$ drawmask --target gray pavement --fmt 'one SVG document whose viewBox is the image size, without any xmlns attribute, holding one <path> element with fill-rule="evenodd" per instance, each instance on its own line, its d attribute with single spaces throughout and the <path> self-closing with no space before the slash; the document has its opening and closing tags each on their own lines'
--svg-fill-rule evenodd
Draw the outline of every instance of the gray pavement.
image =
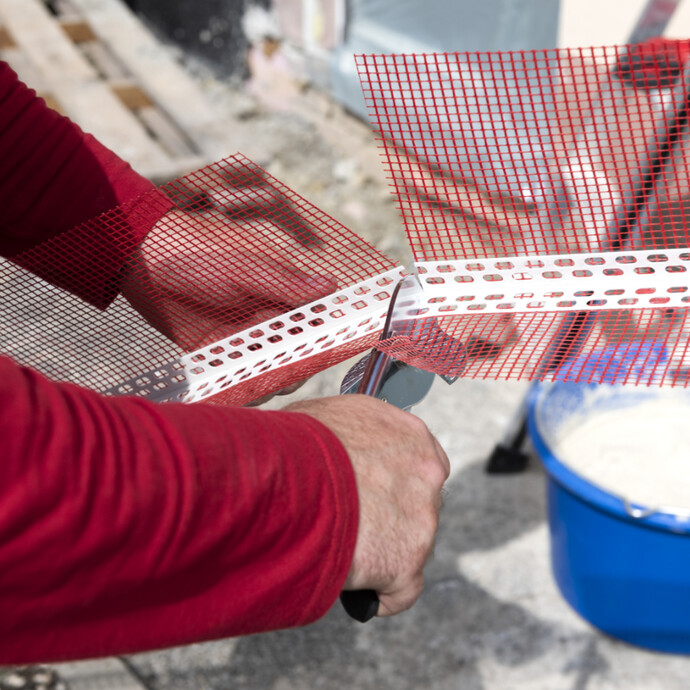
<svg viewBox="0 0 690 690">
<path fill-rule="evenodd" d="M 652 653 L 620 643 L 594 630 L 567 606 L 557 590 L 550 574 L 548 534 L 545 522 L 544 475 L 537 461 L 523 475 L 491 476 L 484 472 L 484 462 L 495 441 L 499 440 L 525 391 L 525 384 L 481 381 L 460 381 L 450 387 L 438 379 L 429 397 L 414 410 L 432 429 L 447 450 L 453 466 L 434 557 L 427 567 L 425 592 L 413 610 L 399 616 L 362 625 L 348 619 L 337 604 L 323 620 L 305 628 L 137 656 L 131 660 L 150 682 L 150 687 L 162 690 L 222 689 L 313 690 L 319 689 L 406 690 L 429 688 L 437 690 L 686 690 L 690 685 L 690 658 Z M 321 374 L 300 395 L 333 394 L 343 367 Z"/>
</svg>

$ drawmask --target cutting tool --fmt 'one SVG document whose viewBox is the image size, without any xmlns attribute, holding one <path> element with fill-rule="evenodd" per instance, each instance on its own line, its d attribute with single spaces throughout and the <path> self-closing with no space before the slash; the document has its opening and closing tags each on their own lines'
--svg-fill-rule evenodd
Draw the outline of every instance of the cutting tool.
<svg viewBox="0 0 690 690">
<path fill-rule="evenodd" d="M 375 347 L 365 358 L 360 360 L 349 370 L 341 385 L 340 394 L 357 393 L 376 397 L 406 411 L 424 398 L 433 384 L 435 374 L 405 364 Z M 408 334 L 414 327 L 414 317 L 419 314 L 422 292 L 422 287 L 416 274 L 412 273 L 399 281 L 392 294 L 386 318 L 379 343 L 397 335 Z M 357 621 L 366 622 L 376 615 L 379 605 L 378 594 L 373 590 L 342 591 L 340 599 L 347 613 Z"/>
</svg>

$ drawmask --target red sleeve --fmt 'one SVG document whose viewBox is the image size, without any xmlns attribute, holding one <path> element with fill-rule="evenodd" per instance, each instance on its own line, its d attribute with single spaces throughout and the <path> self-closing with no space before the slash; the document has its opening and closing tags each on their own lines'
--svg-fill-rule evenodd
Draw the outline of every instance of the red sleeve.
<svg viewBox="0 0 690 690">
<path fill-rule="evenodd" d="M 69 120 L 48 107 L 35 93 L 22 83 L 6 63 L 0 63 L 0 253 L 48 280 L 101 307 L 105 307 L 116 295 L 118 275 L 123 265 L 151 227 L 170 205 L 150 182 L 132 170 L 130 166 Z M 109 216 L 106 221 L 73 229 L 77 226 L 123 204 L 119 214 Z"/>
<path fill-rule="evenodd" d="M 69 384 L 57 384 L 0 357 L 0 665 L 117 654 L 305 624 L 323 615 L 336 599 L 350 567 L 357 531 L 357 495 L 354 474 L 344 448 L 328 429 L 306 415 L 206 405 L 153 404 L 134 398 L 106 398 Z"/>
</svg>

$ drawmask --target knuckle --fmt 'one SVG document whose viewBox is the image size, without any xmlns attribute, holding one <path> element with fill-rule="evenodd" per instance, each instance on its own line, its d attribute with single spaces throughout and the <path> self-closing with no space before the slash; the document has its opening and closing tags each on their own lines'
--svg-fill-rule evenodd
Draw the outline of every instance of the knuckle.
<svg viewBox="0 0 690 690">
<path fill-rule="evenodd" d="M 411 413 L 407 413 L 408 420 L 408 429 L 418 436 L 427 437 L 431 435 L 429 430 L 426 424 L 422 419 Z"/>
</svg>

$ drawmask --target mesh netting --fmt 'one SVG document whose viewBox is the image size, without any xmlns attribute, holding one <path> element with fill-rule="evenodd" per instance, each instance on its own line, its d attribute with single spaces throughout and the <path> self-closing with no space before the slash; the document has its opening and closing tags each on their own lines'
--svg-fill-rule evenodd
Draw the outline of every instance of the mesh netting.
<svg viewBox="0 0 690 690">
<path fill-rule="evenodd" d="M 536 266 L 540 255 L 621 252 L 651 250 L 639 274 L 674 271 L 679 279 L 665 291 L 687 292 L 686 265 L 670 262 L 663 249 L 689 247 L 687 220 L 690 204 L 688 185 L 688 42 L 656 40 L 641 45 L 609 48 L 473 54 L 365 55 L 356 58 L 370 117 L 381 138 L 384 164 L 393 186 L 411 247 L 417 261 L 447 261 L 528 256 Z M 609 280 L 604 298 L 587 304 L 602 311 L 576 312 L 576 302 L 564 302 L 562 311 L 481 316 L 475 313 L 445 317 L 439 323 L 447 336 L 430 349 L 422 339 L 401 338 L 383 346 L 400 358 L 440 373 L 488 378 L 561 378 L 584 381 L 688 384 L 686 308 L 663 308 L 667 293 L 658 288 L 651 309 L 643 309 L 639 293 L 655 292 L 655 288 L 621 288 Z M 510 301 L 516 297 L 496 282 L 476 284 L 477 299 Z M 586 297 L 601 275 L 595 265 L 573 276 L 587 275 L 577 297 Z M 521 297 L 532 295 L 537 305 L 544 288 L 537 281 L 523 285 Z"/>
<path fill-rule="evenodd" d="M 419 313 L 414 328 L 380 346 L 402 360 L 450 376 L 689 385 L 688 316 L 690 249 L 686 218 L 690 210 L 688 186 L 688 43 L 656 40 L 636 47 L 510 53 L 359 56 L 357 60 L 368 108 L 381 138 L 384 164 L 398 201 L 405 230 L 426 287 L 450 287 L 426 302 L 434 318 Z M 377 301 L 390 296 L 386 285 L 361 286 L 395 268 L 392 261 L 246 159 L 236 156 L 184 177 L 0 264 L 3 351 L 59 380 L 69 380 L 100 390 L 137 391 L 134 377 L 151 384 L 149 373 L 194 351 L 190 371 L 219 368 L 203 383 L 221 402 L 244 403 L 302 379 L 371 346 L 380 331 Z M 248 363 L 230 376 L 223 366 L 237 356 Z M 287 353 L 286 342 L 297 331 L 304 340 Z M 305 327 L 279 321 L 302 317 Z M 316 331 L 330 318 L 333 331 Z M 369 309 L 367 318 L 356 316 L 360 307 Z M 355 286 L 349 298 L 338 291 Z M 464 292 L 449 290 L 462 283 Z"/>
<path fill-rule="evenodd" d="M 0 351 L 59 380 L 75 382 L 97 390 L 107 390 L 127 379 L 175 360 L 186 353 L 395 267 L 391 260 L 244 157 L 235 156 L 170 183 L 27 252 L 0 263 L 1 314 Z M 372 345 L 373 335 L 248 381 L 216 397 L 224 402 L 244 403 L 304 378 Z M 141 234 L 153 226 L 140 246 Z"/>
</svg>

